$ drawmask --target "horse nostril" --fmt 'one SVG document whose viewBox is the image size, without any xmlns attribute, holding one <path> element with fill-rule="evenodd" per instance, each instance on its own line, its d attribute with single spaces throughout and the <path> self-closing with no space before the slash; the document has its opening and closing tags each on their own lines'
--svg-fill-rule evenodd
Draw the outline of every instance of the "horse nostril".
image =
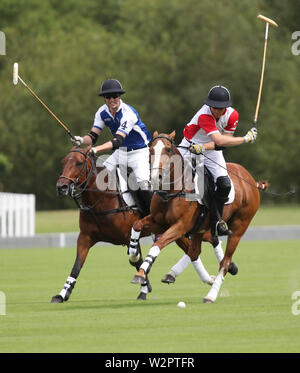
<svg viewBox="0 0 300 373">
<path fill-rule="evenodd" d="M 62 184 L 64 185 L 58 185 L 57 188 L 57 195 L 60 197 L 64 196 L 68 194 L 68 185 L 66 184 Z"/>
</svg>

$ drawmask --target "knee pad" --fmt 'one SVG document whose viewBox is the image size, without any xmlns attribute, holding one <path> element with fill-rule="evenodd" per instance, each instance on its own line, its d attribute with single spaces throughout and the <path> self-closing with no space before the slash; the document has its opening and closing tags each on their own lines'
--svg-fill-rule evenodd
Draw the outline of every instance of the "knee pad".
<svg viewBox="0 0 300 373">
<path fill-rule="evenodd" d="M 221 176 L 217 178 L 216 183 L 217 191 L 216 189 L 217 194 L 221 197 L 228 197 L 231 187 L 231 182 L 228 176 Z"/>
<path fill-rule="evenodd" d="M 138 182 L 139 189 L 145 191 L 151 191 L 151 185 L 149 181 L 148 180 L 145 180 Z"/>
</svg>

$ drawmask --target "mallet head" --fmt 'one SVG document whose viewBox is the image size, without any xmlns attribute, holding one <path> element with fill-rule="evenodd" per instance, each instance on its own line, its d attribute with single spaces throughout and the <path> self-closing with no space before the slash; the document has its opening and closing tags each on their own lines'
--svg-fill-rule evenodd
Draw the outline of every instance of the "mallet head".
<svg viewBox="0 0 300 373">
<path fill-rule="evenodd" d="M 16 61 L 13 66 L 13 84 L 16 85 L 17 85 L 18 81 L 18 64 Z"/>
<path fill-rule="evenodd" d="M 262 15 L 258 15 L 257 18 L 261 19 L 267 23 L 268 23 L 275 27 L 278 27 L 278 24 L 274 21 L 269 18 L 266 17 Z"/>
</svg>

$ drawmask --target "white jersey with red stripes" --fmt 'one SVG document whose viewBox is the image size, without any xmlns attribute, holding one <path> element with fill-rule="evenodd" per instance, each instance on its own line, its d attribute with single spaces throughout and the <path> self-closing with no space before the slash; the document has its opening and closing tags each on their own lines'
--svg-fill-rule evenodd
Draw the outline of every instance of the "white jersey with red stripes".
<svg viewBox="0 0 300 373">
<path fill-rule="evenodd" d="M 205 143 L 212 141 L 209 136 L 216 132 L 233 134 L 235 131 L 238 123 L 239 115 L 235 109 L 231 107 L 226 108 L 224 113 L 219 120 L 216 120 L 211 111 L 209 105 L 203 105 L 200 110 L 196 113 L 190 122 L 185 126 L 184 131 L 184 137 L 190 142 L 194 144 Z"/>
</svg>

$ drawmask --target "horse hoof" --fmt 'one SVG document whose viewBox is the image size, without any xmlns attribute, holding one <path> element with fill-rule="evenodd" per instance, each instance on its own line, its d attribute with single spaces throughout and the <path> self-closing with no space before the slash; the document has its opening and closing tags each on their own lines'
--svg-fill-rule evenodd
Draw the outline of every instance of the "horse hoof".
<svg viewBox="0 0 300 373">
<path fill-rule="evenodd" d="M 137 284 L 141 285 L 145 282 L 145 278 L 144 277 L 139 275 L 135 275 L 131 281 L 132 284 Z"/>
<path fill-rule="evenodd" d="M 166 274 L 161 280 L 161 282 L 169 284 L 172 283 L 174 283 L 176 279 L 170 274 Z"/>
<path fill-rule="evenodd" d="M 63 297 L 60 295 L 55 295 L 57 296 L 53 296 L 51 300 L 51 303 L 63 303 L 64 301 Z"/>
<path fill-rule="evenodd" d="M 229 267 L 228 272 L 232 275 L 236 275 L 238 273 L 238 269 L 237 265 L 233 262 L 232 261 Z"/>
<path fill-rule="evenodd" d="M 147 297 L 146 293 L 141 292 L 137 298 L 137 300 L 146 300 L 146 295 Z"/>
<path fill-rule="evenodd" d="M 215 302 L 211 299 L 209 298 L 203 298 L 203 303 L 213 303 Z"/>
</svg>

